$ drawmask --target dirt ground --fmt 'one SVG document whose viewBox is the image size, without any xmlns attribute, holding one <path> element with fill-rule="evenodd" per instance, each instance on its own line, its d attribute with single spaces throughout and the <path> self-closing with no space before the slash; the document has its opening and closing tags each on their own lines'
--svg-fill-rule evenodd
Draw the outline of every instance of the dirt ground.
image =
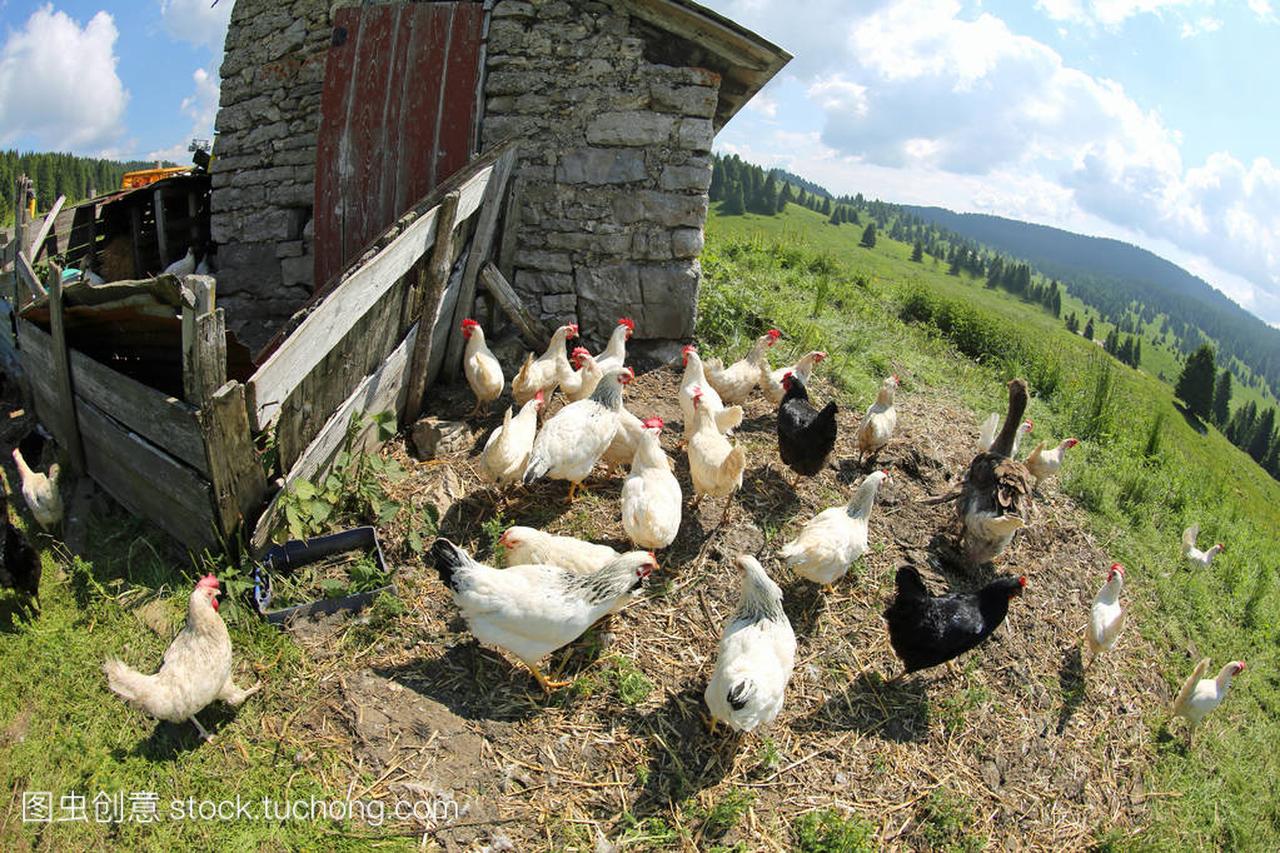
<svg viewBox="0 0 1280 853">
<path fill-rule="evenodd" d="M 937 845 L 938 790 L 960 795 L 959 830 L 999 848 L 1080 848 L 1104 830 L 1135 831 L 1144 813 L 1149 713 L 1169 699 L 1139 635 L 1130 629 L 1114 652 L 1083 675 L 1079 648 L 1088 607 L 1112 560 L 1085 530 L 1081 512 L 1050 482 L 1043 487 L 1034 522 L 997 562 L 996 571 L 1026 574 L 1029 585 L 991 641 L 960 659 L 956 673 L 942 667 L 890 685 L 885 681 L 899 671 L 880 615 L 892 594 L 895 567 L 913 561 L 934 590 L 978 587 L 991 577 L 956 568 L 950 559 L 954 507 L 918 503 L 952 488 L 972 456 L 977 424 L 955 400 L 905 385 L 898 395 L 899 429 L 889 446 L 867 467 L 891 471 L 870 522 L 871 550 L 828 595 L 788 574 L 775 551 L 820 509 L 845 502 L 862 475 L 850 446 L 861 411 L 841 410 L 839 444 L 826 471 L 791 490 L 777 455 L 773 409 L 757 394 L 736 437 L 752 450 L 743 488 L 722 525 L 723 502 L 709 499 L 693 513 L 686 457 L 676 447 L 681 431 L 676 372 L 666 367 L 642 375 L 628 388 L 627 406 L 638 415 L 664 417 L 663 445 L 673 457 L 686 497 L 684 522 L 646 596 L 551 659 L 550 667 L 576 683 L 547 698 L 522 666 L 473 640 L 441 582 L 407 547 L 401 528 L 381 531 L 408 613 L 354 645 L 342 637 L 369 627 L 341 617 L 295 627 L 320 679 L 335 686 L 326 705 L 299 709 L 298 741 L 351 750 L 351 766 L 376 779 L 366 796 L 452 798 L 459 816 L 424 829 L 424 837 L 450 850 L 485 847 L 608 849 L 626 835 L 626 847 L 658 844 L 662 825 L 684 835 L 686 848 L 741 844 L 745 849 L 785 849 L 791 823 L 804 812 L 827 807 L 856 812 L 876 825 L 880 844 L 906 849 Z M 619 517 L 620 478 L 607 480 L 600 469 L 577 504 L 566 505 L 567 483 L 551 482 L 512 494 L 501 511 L 474 471 L 475 458 L 502 413 L 471 423 L 471 445 L 439 460 L 414 461 L 400 439 L 385 451 L 401 458 L 411 475 L 392 488 L 403 501 L 439 508 L 441 533 L 487 559 L 495 533 L 507 524 L 525 524 L 627 548 Z M 735 609 L 739 577 L 732 558 L 741 551 L 756 554 L 781 586 L 799 645 L 785 709 L 769 731 L 746 736 L 707 733 L 702 693 L 714 663 L 721 627 Z M 472 404 L 464 385 L 437 394 L 427 415 L 461 419 Z M 831 391 L 818 379 L 810 394 L 823 402 Z M 706 819 L 728 811 L 735 821 Z"/>
</svg>

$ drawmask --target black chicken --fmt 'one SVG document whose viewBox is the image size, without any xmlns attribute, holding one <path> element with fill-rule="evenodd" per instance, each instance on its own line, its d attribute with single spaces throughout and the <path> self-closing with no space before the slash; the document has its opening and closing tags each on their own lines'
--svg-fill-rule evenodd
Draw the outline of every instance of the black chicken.
<svg viewBox="0 0 1280 853">
<path fill-rule="evenodd" d="M 41 565 L 39 555 L 26 538 L 10 521 L 8 511 L 8 485 L 7 479 L 3 482 L 4 494 L 0 496 L 0 514 L 3 520 L 3 537 L 0 545 L 4 549 L 0 553 L 0 586 L 12 588 L 26 595 L 32 599 L 38 599 Z"/>
<path fill-rule="evenodd" d="M 884 613 L 892 647 L 905 666 L 903 675 L 949 661 L 982 643 L 1005 620 L 1010 599 L 1021 594 L 1027 578 L 1007 576 L 997 579 L 976 592 L 960 592 L 939 596 L 931 595 L 914 566 L 904 566 L 898 570 L 896 577 L 896 596 Z"/>
<path fill-rule="evenodd" d="M 810 403 L 804 382 L 789 371 L 783 378 L 785 393 L 778 412 L 777 433 L 781 458 L 797 475 L 794 485 L 798 484 L 800 476 L 814 476 L 821 471 L 834 447 L 837 436 L 837 404 L 832 400 L 820 411 L 815 410 Z"/>
</svg>

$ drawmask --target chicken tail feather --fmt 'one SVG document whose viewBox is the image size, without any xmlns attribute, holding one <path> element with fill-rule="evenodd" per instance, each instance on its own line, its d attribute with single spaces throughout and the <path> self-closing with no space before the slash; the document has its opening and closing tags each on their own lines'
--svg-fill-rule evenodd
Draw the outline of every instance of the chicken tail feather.
<svg viewBox="0 0 1280 853">
<path fill-rule="evenodd" d="M 438 573 L 443 583 L 451 589 L 456 591 L 454 579 L 457 570 L 466 566 L 469 558 L 456 545 L 444 538 L 438 538 L 431 548 L 431 555 L 434 567 Z"/>
<path fill-rule="evenodd" d="M 525 484 L 530 484 L 542 478 L 547 473 L 550 468 L 550 461 L 544 454 L 538 453 L 535 447 L 535 452 L 530 457 L 522 479 Z"/>
<path fill-rule="evenodd" d="M 125 664 L 121 661 L 113 658 L 105 661 L 103 668 L 108 680 L 108 685 L 111 690 L 127 702 L 135 706 L 141 706 L 152 676 L 143 675 Z"/>
<path fill-rule="evenodd" d="M 740 445 L 734 448 L 725 460 L 723 472 L 726 477 L 733 480 L 738 480 L 746 469 L 747 459 L 745 451 Z"/>
<path fill-rule="evenodd" d="M 755 690 L 753 682 L 745 679 L 734 684 L 727 693 L 726 700 L 733 710 L 739 711 L 746 707 Z"/>
</svg>

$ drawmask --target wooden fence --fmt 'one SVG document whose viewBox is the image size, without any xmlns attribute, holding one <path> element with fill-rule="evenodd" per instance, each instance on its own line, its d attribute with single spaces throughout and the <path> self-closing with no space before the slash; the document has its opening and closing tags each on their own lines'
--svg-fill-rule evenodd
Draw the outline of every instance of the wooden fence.
<svg viewBox="0 0 1280 853">
<path fill-rule="evenodd" d="M 126 508 L 153 522 L 192 549 L 224 543 L 243 532 L 255 553 L 266 548 L 280 515 L 280 497 L 296 480 L 322 475 L 346 441 L 353 421 L 360 424 L 353 439 L 359 448 L 372 448 L 378 434 L 365 415 L 394 410 L 401 425 L 419 414 L 426 390 L 442 368 L 448 350 L 460 355 L 459 321 L 474 300 L 477 281 L 490 256 L 515 151 L 508 146 L 476 160 L 429 195 L 372 244 L 342 276 L 317 292 L 289 333 L 280 335 L 246 381 L 228 381 L 225 324 L 212 278 L 197 276 L 105 285 L 117 292 L 175 293 L 181 305 L 182 400 L 158 391 L 68 346 L 64 327 L 63 288 L 55 267 L 48 280 L 48 330 L 35 321 L 32 308 L 0 317 L 0 325 L 16 322 L 16 341 L 0 334 L 0 354 L 12 353 L 28 386 L 39 419 L 67 453 L 72 467 L 89 475 Z M 257 447 L 275 446 L 279 470 L 265 472 Z M 284 487 L 268 502 L 268 476 L 282 478 Z M 31 289 L 39 310 L 46 302 Z"/>
</svg>

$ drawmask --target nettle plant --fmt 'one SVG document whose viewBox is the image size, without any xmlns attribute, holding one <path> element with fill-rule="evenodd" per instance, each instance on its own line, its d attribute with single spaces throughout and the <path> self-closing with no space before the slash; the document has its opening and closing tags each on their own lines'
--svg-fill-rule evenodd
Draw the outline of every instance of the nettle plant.
<svg viewBox="0 0 1280 853">
<path fill-rule="evenodd" d="M 361 450 L 352 451 L 352 445 L 367 424 L 376 427 L 379 443 L 395 435 L 395 414 L 389 411 L 370 416 L 353 415 L 342 450 L 335 457 L 327 473 L 319 480 L 299 479 L 291 484 L 281 501 L 288 534 L 292 539 L 302 539 L 324 533 L 340 523 L 359 522 L 384 525 L 392 521 L 401 510 L 401 505 L 387 494 L 385 484 L 397 482 L 407 475 L 397 460 Z"/>
</svg>

